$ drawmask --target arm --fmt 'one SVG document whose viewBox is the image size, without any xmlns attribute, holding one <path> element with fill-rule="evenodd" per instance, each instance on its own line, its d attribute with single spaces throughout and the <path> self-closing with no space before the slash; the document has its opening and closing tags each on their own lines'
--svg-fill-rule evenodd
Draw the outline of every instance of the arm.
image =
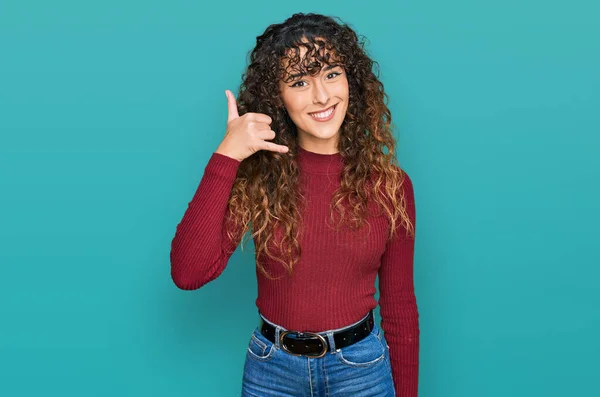
<svg viewBox="0 0 600 397">
<path fill-rule="evenodd" d="M 381 327 L 389 346 L 390 358 L 396 393 L 398 397 L 416 397 L 418 392 L 419 340 L 419 317 L 414 288 L 413 275 L 414 239 L 406 235 L 406 231 L 402 225 L 392 240 L 388 241 L 379 272 L 379 284 L 380 294 L 379 303 L 382 320 Z M 407 212 L 416 230 L 416 212 L 412 182 L 406 173 L 402 186 L 407 202 Z"/>
<path fill-rule="evenodd" d="M 185 290 L 194 290 L 217 278 L 223 271 L 228 261 L 240 242 L 241 236 L 233 241 L 228 238 L 227 231 L 232 230 L 232 223 L 227 220 L 228 209 L 227 205 L 240 162 L 238 160 L 220 153 L 214 152 L 206 165 L 204 174 L 196 191 L 185 212 L 181 221 L 176 228 L 176 232 L 171 244 L 170 258 L 171 262 L 171 277 L 178 288 Z M 239 236 L 237 230 L 234 235 Z"/>
</svg>

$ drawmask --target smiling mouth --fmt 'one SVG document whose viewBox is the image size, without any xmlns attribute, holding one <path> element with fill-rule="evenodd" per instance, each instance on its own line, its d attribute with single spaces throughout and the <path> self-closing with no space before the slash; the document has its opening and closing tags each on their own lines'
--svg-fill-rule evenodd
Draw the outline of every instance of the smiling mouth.
<svg viewBox="0 0 600 397">
<path fill-rule="evenodd" d="M 323 111 L 311 113 L 308 113 L 314 120 L 319 121 L 327 121 L 331 119 L 335 114 L 337 104 L 334 105 L 328 108 Z"/>
</svg>

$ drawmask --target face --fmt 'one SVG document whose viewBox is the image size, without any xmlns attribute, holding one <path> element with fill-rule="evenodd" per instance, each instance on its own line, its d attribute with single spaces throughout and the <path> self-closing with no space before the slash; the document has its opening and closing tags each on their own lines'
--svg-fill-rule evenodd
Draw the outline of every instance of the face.
<svg viewBox="0 0 600 397">
<path fill-rule="evenodd" d="M 306 150 L 318 153 L 329 154 L 338 152 L 337 145 L 340 138 L 340 128 L 345 117 L 348 105 L 349 93 L 348 81 L 343 66 L 332 66 L 324 63 L 319 73 L 313 76 L 309 75 L 295 77 L 292 81 L 285 82 L 281 80 L 279 84 L 282 99 L 287 112 L 297 128 L 299 145 Z M 307 51 L 305 47 L 299 47 L 301 60 Z M 288 60 L 286 58 L 282 66 L 292 74 L 298 73 L 287 69 Z"/>
</svg>

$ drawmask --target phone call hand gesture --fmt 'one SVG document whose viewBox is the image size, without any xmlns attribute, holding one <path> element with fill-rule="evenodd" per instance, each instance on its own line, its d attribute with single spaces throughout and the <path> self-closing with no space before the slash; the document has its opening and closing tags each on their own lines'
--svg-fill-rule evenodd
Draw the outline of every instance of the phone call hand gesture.
<svg viewBox="0 0 600 397">
<path fill-rule="evenodd" d="M 240 117 L 238 111 L 236 99 L 231 91 L 227 90 L 225 91 L 228 101 L 228 116 L 226 133 L 224 138 L 216 152 L 226 155 L 235 159 L 241 161 L 260 150 L 268 150 L 278 152 L 285 153 L 289 150 L 287 146 L 277 144 L 267 141 L 275 138 L 276 134 L 270 127 L 272 121 L 271 117 L 265 114 L 249 112 Z"/>
</svg>

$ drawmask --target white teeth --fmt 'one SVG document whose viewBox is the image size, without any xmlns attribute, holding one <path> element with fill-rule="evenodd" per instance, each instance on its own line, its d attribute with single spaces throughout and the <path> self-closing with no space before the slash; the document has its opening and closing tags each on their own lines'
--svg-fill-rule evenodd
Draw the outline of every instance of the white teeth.
<svg viewBox="0 0 600 397">
<path fill-rule="evenodd" d="M 318 118 L 326 118 L 330 116 L 334 109 L 334 107 L 332 107 L 329 111 L 318 113 L 311 113 L 311 116 Z"/>
</svg>

